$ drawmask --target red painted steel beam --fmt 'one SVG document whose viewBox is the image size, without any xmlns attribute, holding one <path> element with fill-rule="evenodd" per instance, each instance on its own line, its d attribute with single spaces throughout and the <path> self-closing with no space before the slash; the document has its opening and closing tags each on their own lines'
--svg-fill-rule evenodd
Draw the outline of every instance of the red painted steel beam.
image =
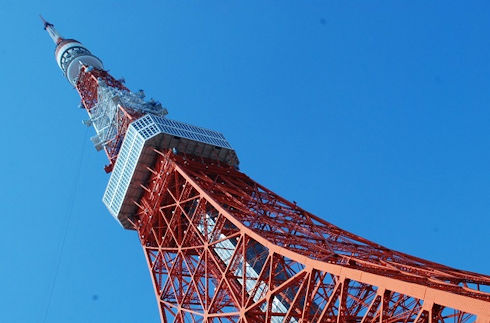
<svg viewBox="0 0 490 323">
<path fill-rule="evenodd" d="M 490 287 L 490 276 L 459 270 L 391 250 L 345 231 L 313 215 L 280 197 L 233 168 L 208 160 L 159 151 L 160 156 L 152 170 L 149 182 L 145 184 L 145 194 L 137 203 L 140 211 L 132 220 L 141 240 L 151 273 L 163 323 L 170 314 L 177 321 L 206 321 L 277 322 L 281 321 L 296 322 L 443 322 L 447 321 L 464 322 L 475 318 L 478 322 L 488 322 L 490 315 L 490 294 L 477 289 Z"/>
</svg>

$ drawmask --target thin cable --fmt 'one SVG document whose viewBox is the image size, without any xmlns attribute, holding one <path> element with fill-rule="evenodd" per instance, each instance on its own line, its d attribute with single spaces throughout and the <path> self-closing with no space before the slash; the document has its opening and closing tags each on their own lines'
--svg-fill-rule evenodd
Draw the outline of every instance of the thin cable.
<svg viewBox="0 0 490 323">
<path fill-rule="evenodd" d="M 82 144 L 82 148 L 80 154 L 78 162 L 78 167 L 76 173 L 75 181 L 69 201 L 67 216 L 65 224 L 63 228 L 62 237 L 60 245 L 58 252 L 54 274 L 53 280 L 52 280 L 48 296 L 48 299 L 43 318 L 42 322 L 46 323 L 48 316 L 51 303 L 53 295 L 57 280 L 66 242 L 67 236 L 71 222 L 76 198 L 78 190 L 82 166 L 85 153 L 86 142 L 89 130 L 87 126 L 84 136 Z"/>
</svg>

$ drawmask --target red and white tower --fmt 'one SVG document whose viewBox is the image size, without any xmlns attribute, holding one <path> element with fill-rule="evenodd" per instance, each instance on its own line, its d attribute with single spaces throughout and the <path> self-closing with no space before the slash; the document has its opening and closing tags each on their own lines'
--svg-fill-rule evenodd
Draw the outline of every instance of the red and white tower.
<svg viewBox="0 0 490 323">
<path fill-rule="evenodd" d="M 162 322 L 314 322 L 490 322 L 490 276 L 455 269 L 389 249 L 338 228 L 277 195 L 239 171 L 236 153 L 221 133 L 165 118 L 167 111 L 157 102 L 144 100 L 143 92 L 133 93 L 103 69 L 102 62 L 78 41 L 61 37 L 50 23 L 43 20 L 45 29 L 56 44 L 56 61 L 68 80 L 77 90 L 89 117 L 85 124 L 94 126 L 96 135 L 91 139 L 97 150 L 104 150 L 110 163 L 104 168 L 111 174 L 103 199 L 109 211 L 123 227 L 137 232 L 149 267 Z"/>
</svg>

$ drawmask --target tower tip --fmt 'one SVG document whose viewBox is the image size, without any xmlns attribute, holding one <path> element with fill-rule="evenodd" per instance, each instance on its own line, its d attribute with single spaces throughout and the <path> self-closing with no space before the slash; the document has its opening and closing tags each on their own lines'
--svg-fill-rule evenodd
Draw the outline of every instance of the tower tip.
<svg viewBox="0 0 490 323">
<path fill-rule="evenodd" d="M 63 39 L 58 33 L 55 29 L 53 24 L 52 24 L 45 20 L 43 16 L 40 13 L 40 18 L 44 26 L 44 30 L 46 30 L 51 38 L 55 44 L 57 44 Z"/>
<path fill-rule="evenodd" d="M 54 27 L 54 25 L 45 20 L 43 16 L 40 13 L 39 16 L 43 24 L 44 28 L 45 31 L 48 27 L 52 26 L 50 27 Z"/>
</svg>

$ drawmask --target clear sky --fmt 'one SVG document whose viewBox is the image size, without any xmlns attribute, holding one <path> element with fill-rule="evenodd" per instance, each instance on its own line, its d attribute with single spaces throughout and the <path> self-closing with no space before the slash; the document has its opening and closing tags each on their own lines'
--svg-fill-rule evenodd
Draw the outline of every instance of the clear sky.
<svg viewBox="0 0 490 323">
<path fill-rule="evenodd" d="M 237 151 L 244 172 L 267 187 L 338 226 L 393 249 L 462 269 L 490 274 L 490 108 L 490 6 L 488 1 L 213 1 L 30 1 L 0 0 L 0 86 L 2 115 L 0 167 L 3 171 L 0 189 L 3 229 L 0 238 L 0 322 L 158 322 L 158 311 L 144 257 L 135 232 L 122 230 L 100 201 L 109 176 L 104 173 L 105 155 L 95 152 L 88 138 L 94 133 L 80 123 L 87 116 L 78 107 L 79 99 L 58 68 L 53 57 L 54 46 L 43 30 L 37 14 L 42 13 L 63 35 L 83 42 L 105 65 L 116 78 L 124 77 L 132 90 L 144 89 L 147 95 L 163 102 L 172 118 L 223 132 Z"/>
</svg>

